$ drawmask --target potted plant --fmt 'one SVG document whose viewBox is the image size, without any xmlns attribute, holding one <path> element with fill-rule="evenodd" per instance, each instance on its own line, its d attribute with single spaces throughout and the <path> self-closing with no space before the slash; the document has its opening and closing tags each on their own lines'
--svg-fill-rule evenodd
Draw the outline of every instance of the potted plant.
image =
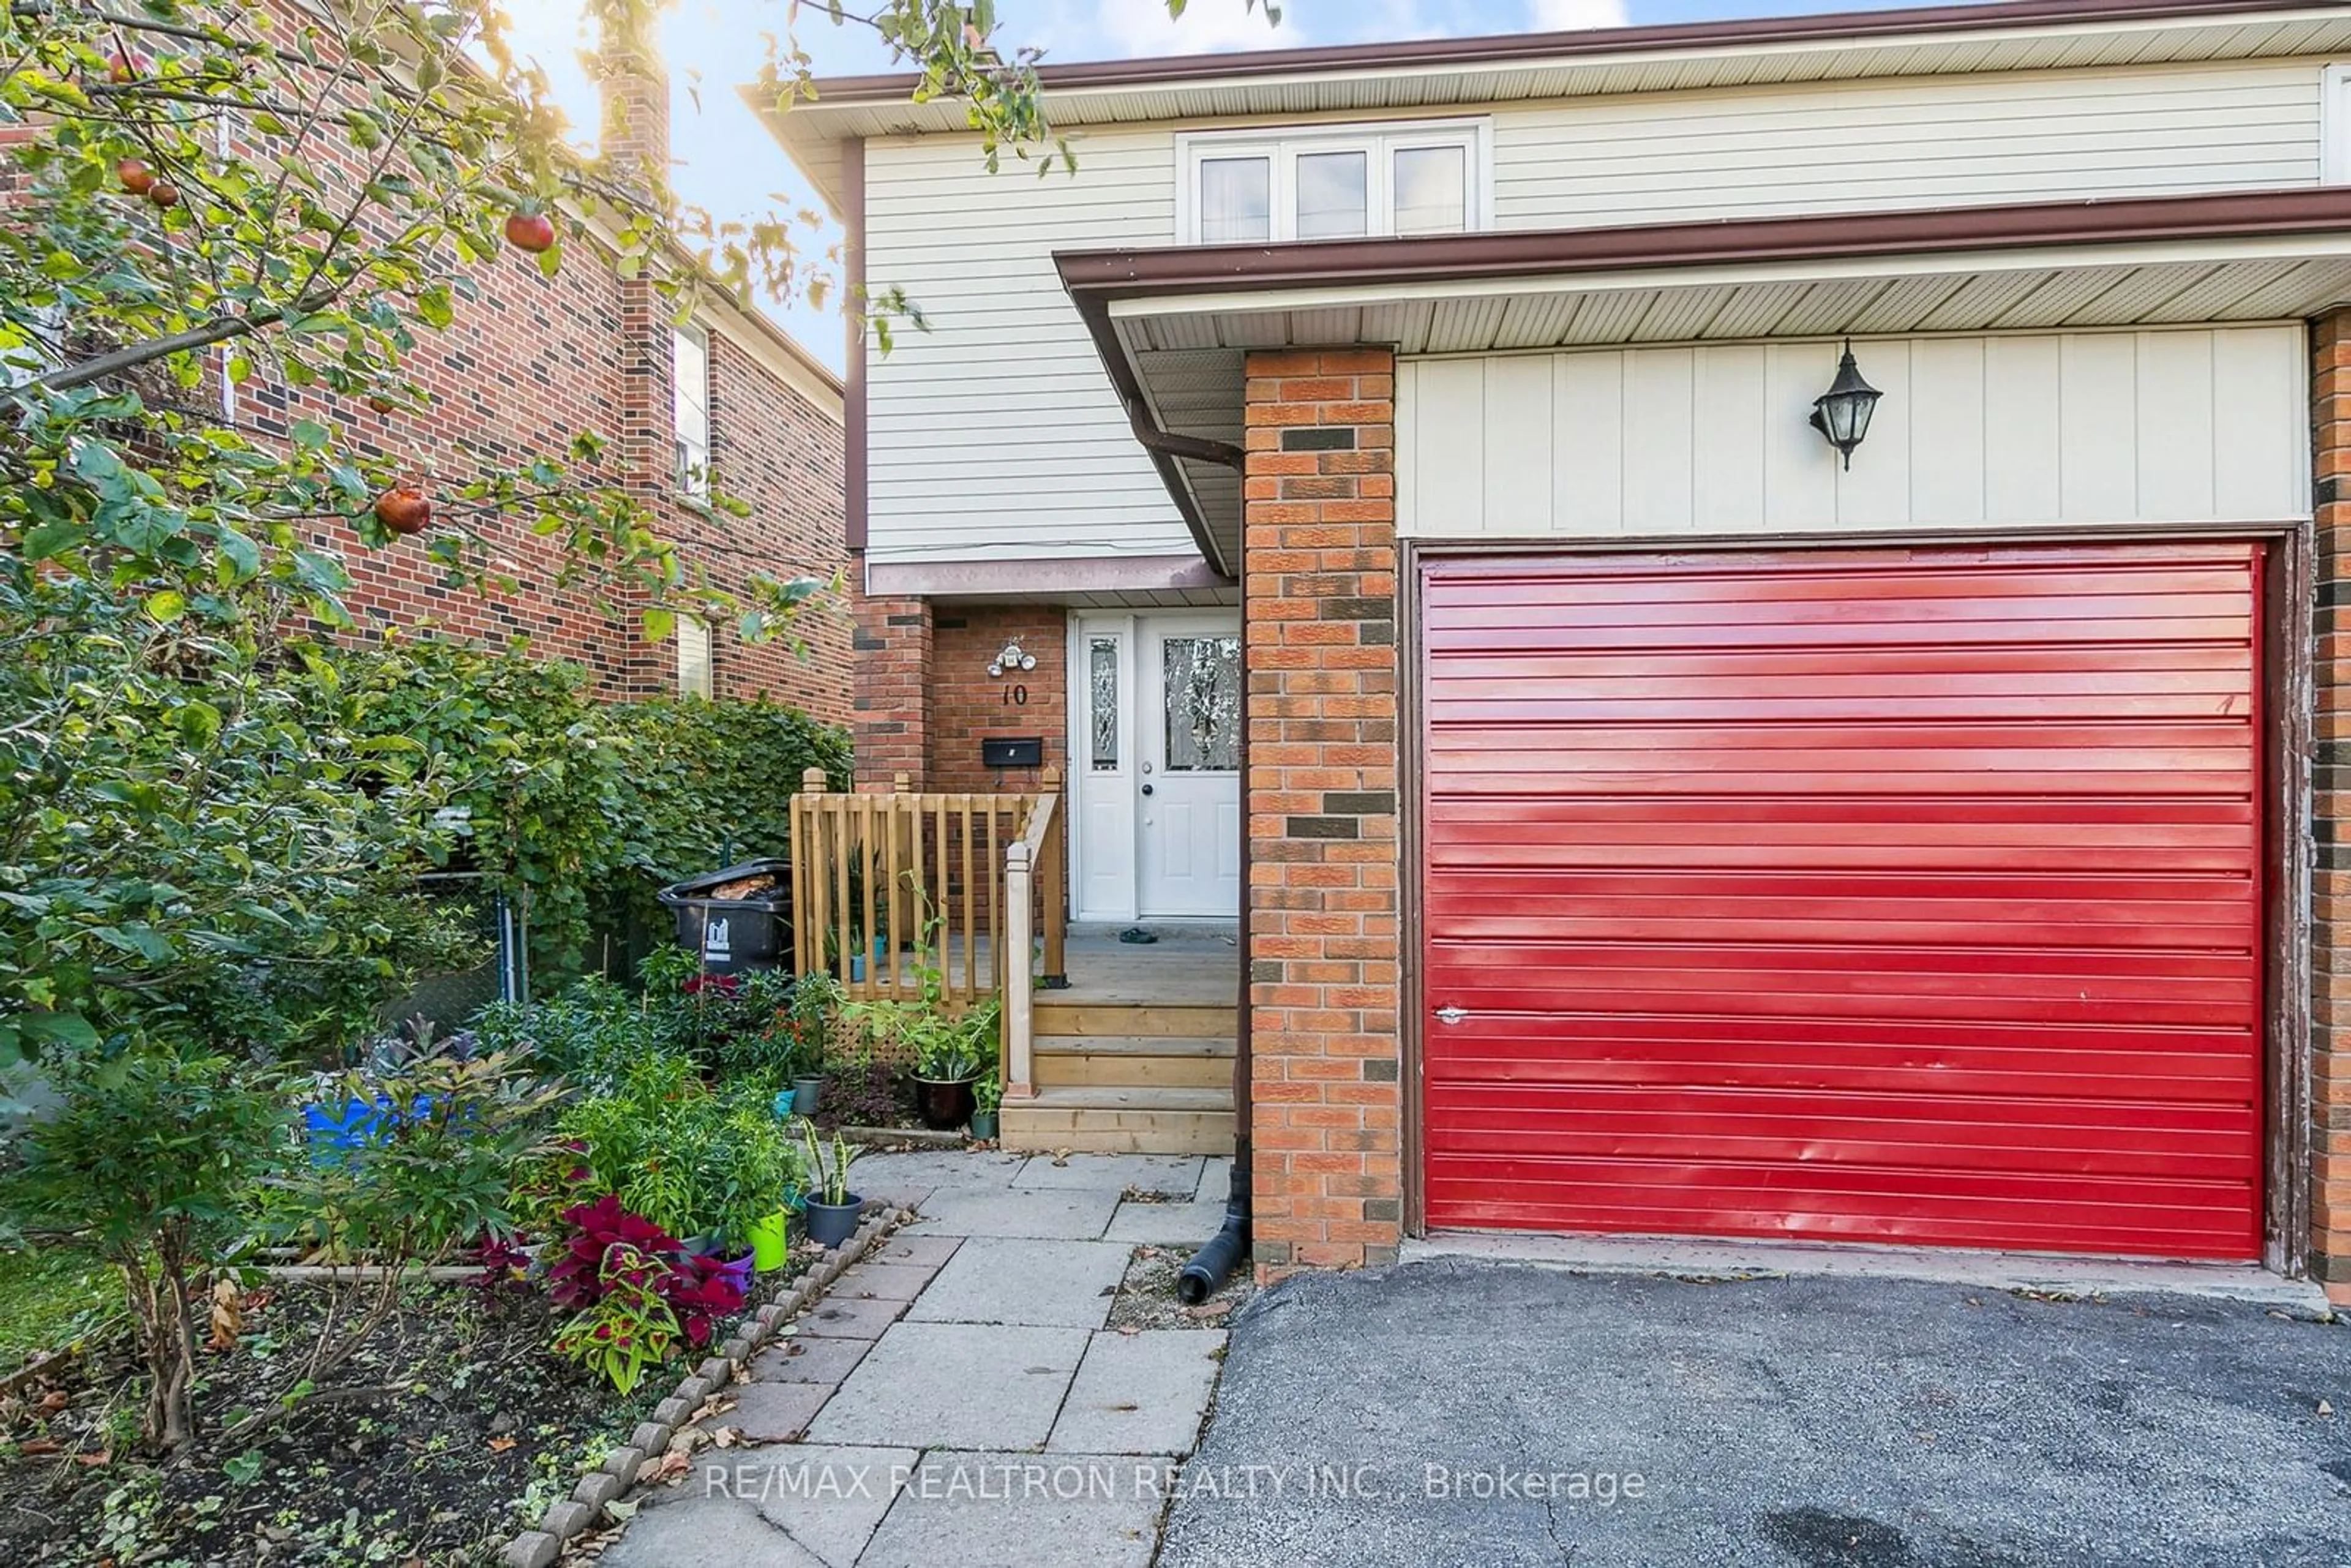
<svg viewBox="0 0 2351 1568">
<path fill-rule="evenodd" d="M 792 1041 L 789 1071 L 793 1101 L 790 1110 L 800 1116 L 812 1116 L 819 1111 L 825 1084 L 824 1058 L 834 1020 L 846 999 L 843 987 L 831 976 L 821 971 L 800 975 L 791 988 L 783 1019 Z"/>
<path fill-rule="evenodd" d="M 839 1247 L 855 1232 L 862 1197 L 848 1189 L 847 1173 L 857 1154 L 837 1133 L 828 1145 L 820 1140 L 813 1124 L 802 1121 L 803 1152 L 810 1186 L 804 1203 L 807 1229 L 810 1239 L 828 1248 Z"/>
<path fill-rule="evenodd" d="M 919 1112 L 926 1127 L 946 1132 L 967 1124 L 977 1109 L 976 1086 L 995 1061 L 1000 1003 L 994 999 L 954 1019 L 929 1013 L 909 1032 L 914 1058 L 914 1071 Z"/>
<path fill-rule="evenodd" d="M 799 1185 L 799 1153 L 787 1131 L 758 1100 L 754 1092 L 734 1094 L 731 1103 L 715 1099 L 709 1110 L 718 1113 L 703 1143 L 704 1156 L 696 1172 L 696 1209 L 717 1244 L 711 1249 L 745 1280 L 758 1262 L 761 1237 L 779 1245 L 782 1213 L 788 1192 Z M 779 1267 L 779 1260 L 763 1266 Z"/>
<path fill-rule="evenodd" d="M 975 1107 L 970 1118 L 970 1134 L 974 1140 L 994 1142 L 998 1136 L 998 1113 L 1003 1088 L 997 1073 L 992 1068 L 984 1074 L 974 1087 Z"/>
</svg>

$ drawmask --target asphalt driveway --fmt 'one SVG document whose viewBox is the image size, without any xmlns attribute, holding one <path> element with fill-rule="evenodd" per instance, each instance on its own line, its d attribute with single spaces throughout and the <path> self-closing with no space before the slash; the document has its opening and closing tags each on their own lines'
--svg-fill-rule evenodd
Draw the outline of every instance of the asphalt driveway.
<svg viewBox="0 0 2351 1568">
<path fill-rule="evenodd" d="M 1258 1297 L 1235 1322 L 1214 1420 L 1171 1509 L 1159 1568 L 1337 1568 L 1791 1565 L 1838 1568 L 2195 1564 L 2223 1568 L 2351 1565 L 2351 1329 L 2198 1298 L 2041 1301 L 1967 1286 L 1811 1278 L 1708 1283 L 1440 1260 L 1353 1275 L 1300 1277 Z"/>
</svg>

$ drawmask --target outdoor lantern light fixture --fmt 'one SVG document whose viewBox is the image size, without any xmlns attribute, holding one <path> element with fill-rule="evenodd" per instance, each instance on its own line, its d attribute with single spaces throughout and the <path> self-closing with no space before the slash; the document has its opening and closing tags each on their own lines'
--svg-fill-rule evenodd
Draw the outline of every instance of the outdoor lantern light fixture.
<svg viewBox="0 0 2351 1568">
<path fill-rule="evenodd" d="M 1842 455 L 1844 467 L 1849 470 L 1852 453 L 1865 438 L 1876 402 L 1883 394 L 1864 381 L 1847 340 L 1838 369 L 1829 391 L 1814 400 L 1810 422 Z"/>
<path fill-rule="evenodd" d="M 1022 672 L 1034 670 L 1037 663 L 1035 655 L 1026 653 L 1015 640 L 1007 643 L 988 666 L 987 672 L 992 678 L 1000 678 L 1008 671 Z"/>
</svg>

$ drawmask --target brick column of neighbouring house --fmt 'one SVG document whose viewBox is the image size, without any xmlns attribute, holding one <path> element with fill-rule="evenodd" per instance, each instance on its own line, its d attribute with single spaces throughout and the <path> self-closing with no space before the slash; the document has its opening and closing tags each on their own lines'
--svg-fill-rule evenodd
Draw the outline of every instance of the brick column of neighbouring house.
<svg viewBox="0 0 2351 1568">
<path fill-rule="evenodd" d="M 869 597 L 852 589 L 850 594 L 853 621 L 852 645 L 854 672 L 853 721 L 855 783 L 860 789 L 890 789 L 898 773 L 905 773 L 915 789 L 926 788 L 926 754 L 930 727 L 934 621 L 926 600 Z M 862 573 L 862 561 L 852 563 L 852 574 Z"/>
<path fill-rule="evenodd" d="M 1244 596 L 1249 719 L 1250 950 L 1255 1255 L 1261 1279 L 1293 1268 L 1392 1261 L 1401 1234 L 1402 1174 L 1399 1000 L 1396 592 L 1393 455 L 1393 357 L 1385 349 L 1256 353 L 1249 358 Z"/>
<path fill-rule="evenodd" d="M 2333 1300 L 2351 1303 L 2351 310 L 2341 310 L 2317 322 L 2312 394 L 2316 463 L 2314 577 L 2316 581 L 2313 828 L 2317 846 L 2311 925 L 2313 986 L 2311 1092 L 2311 1269 Z"/>
</svg>

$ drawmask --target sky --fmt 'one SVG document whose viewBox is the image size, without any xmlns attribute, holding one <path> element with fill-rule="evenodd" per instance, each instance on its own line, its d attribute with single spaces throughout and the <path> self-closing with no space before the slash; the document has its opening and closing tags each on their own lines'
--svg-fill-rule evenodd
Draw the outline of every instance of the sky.
<svg viewBox="0 0 2351 1568">
<path fill-rule="evenodd" d="M 998 0 L 1003 44 L 1042 47 L 1048 63 L 1249 49 L 1680 22 L 1727 17 L 1890 8 L 1882 0 L 1285 0 L 1279 27 L 1239 0 L 1190 0 L 1183 18 L 1170 21 L 1164 0 Z M 672 179 L 681 198 L 726 221 L 822 205 L 735 89 L 756 76 L 766 53 L 761 35 L 785 33 L 789 0 L 678 0 L 663 22 L 662 47 L 672 74 Z M 595 91 L 577 56 L 594 43 L 578 0 L 509 0 L 517 49 L 538 59 L 585 147 L 592 147 L 597 120 Z M 832 25 L 817 3 L 799 5 L 796 34 L 820 77 L 899 69 L 868 27 Z M 793 300 L 765 302 L 768 313 L 836 371 L 844 359 L 844 333 L 838 313 Z M 838 244 L 838 228 L 831 225 L 812 239 L 820 251 Z"/>
</svg>

